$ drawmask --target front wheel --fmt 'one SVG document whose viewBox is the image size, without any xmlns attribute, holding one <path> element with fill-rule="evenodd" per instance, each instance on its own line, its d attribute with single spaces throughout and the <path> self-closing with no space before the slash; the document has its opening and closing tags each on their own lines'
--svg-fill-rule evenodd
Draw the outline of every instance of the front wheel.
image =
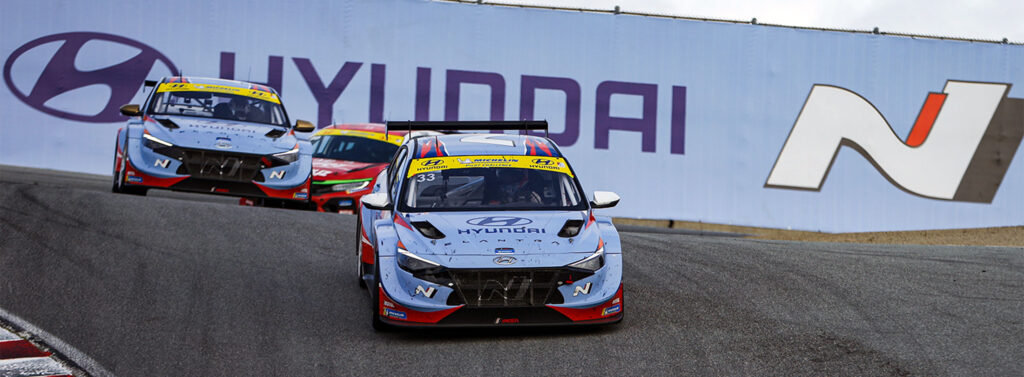
<svg viewBox="0 0 1024 377">
<path fill-rule="evenodd" d="M 362 247 L 362 242 L 361 237 L 362 233 L 361 222 L 361 217 L 357 211 L 356 242 L 356 255 L 357 273 L 358 283 L 359 287 L 364 289 L 368 287 L 367 286 L 364 277 L 365 274 L 363 268 L 362 257 L 361 253 Z"/>
<path fill-rule="evenodd" d="M 112 171 L 113 179 L 111 191 L 114 193 L 124 193 L 123 178 L 123 170 L 121 166 L 122 164 L 118 155 L 118 150 L 117 141 L 115 141 L 114 163 Z"/>
<path fill-rule="evenodd" d="M 371 282 L 370 295 L 372 312 L 371 323 L 374 330 L 380 332 L 390 330 L 390 326 L 382 321 L 380 318 L 380 290 L 381 290 L 379 282 L 379 260 L 375 260 L 374 271 Z"/>
</svg>

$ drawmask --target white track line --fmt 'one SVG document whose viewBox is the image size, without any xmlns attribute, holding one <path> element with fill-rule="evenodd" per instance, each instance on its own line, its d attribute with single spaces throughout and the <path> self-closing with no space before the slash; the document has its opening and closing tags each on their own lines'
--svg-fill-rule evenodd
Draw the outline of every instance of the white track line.
<svg viewBox="0 0 1024 377">
<path fill-rule="evenodd" d="M 0 307 L 0 318 L 20 328 L 38 338 L 49 347 L 69 359 L 93 377 L 114 377 L 114 375 L 95 360 L 60 339 Z M 0 377 L 9 377 L 3 371 L 3 364 L 0 364 Z M 22 359 L 11 359 L 14 360 L 24 360 Z"/>
</svg>

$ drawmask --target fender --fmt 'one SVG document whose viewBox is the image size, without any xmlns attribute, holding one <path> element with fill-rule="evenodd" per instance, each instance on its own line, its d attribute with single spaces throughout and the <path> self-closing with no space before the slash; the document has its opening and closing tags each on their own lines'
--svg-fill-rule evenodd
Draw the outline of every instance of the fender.
<svg viewBox="0 0 1024 377">
<path fill-rule="evenodd" d="M 603 240 L 606 254 L 619 254 L 622 252 L 619 234 L 610 217 L 604 216 L 594 216 L 597 223 L 601 238 Z"/>
<path fill-rule="evenodd" d="M 380 257 L 394 257 L 397 253 L 397 246 L 399 239 L 396 230 L 395 232 L 393 221 L 389 220 L 381 220 L 374 224 L 374 232 L 376 235 L 376 239 L 375 243 L 379 258 Z"/>
</svg>

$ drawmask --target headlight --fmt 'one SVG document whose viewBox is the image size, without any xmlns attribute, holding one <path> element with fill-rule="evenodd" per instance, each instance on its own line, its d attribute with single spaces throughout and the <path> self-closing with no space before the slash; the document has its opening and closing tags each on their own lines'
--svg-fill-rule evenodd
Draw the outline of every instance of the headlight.
<svg viewBox="0 0 1024 377">
<path fill-rule="evenodd" d="M 349 182 L 337 184 L 331 186 L 332 190 L 336 192 L 345 191 L 352 192 L 361 190 L 367 188 L 371 182 L 368 180 L 364 181 L 358 182 Z"/>
<path fill-rule="evenodd" d="M 589 271 L 595 271 L 604 266 L 604 247 L 603 242 L 601 242 L 597 251 L 583 259 L 568 265 L 569 267 L 581 269 Z"/>
<path fill-rule="evenodd" d="M 421 272 L 440 267 L 439 264 L 418 256 L 402 248 L 398 248 L 398 254 L 397 258 L 399 266 L 408 271 L 414 273 Z"/>
<path fill-rule="evenodd" d="M 146 132 L 142 135 L 145 140 L 144 144 L 147 148 L 152 149 L 162 148 L 169 147 L 173 146 L 173 144 L 162 140 Z"/>
<path fill-rule="evenodd" d="M 291 163 L 297 161 L 299 156 L 299 147 L 297 143 L 293 149 L 288 151 L 275 154 L 271 155 L 275 158 L 287 163 Z"/>
</svg>

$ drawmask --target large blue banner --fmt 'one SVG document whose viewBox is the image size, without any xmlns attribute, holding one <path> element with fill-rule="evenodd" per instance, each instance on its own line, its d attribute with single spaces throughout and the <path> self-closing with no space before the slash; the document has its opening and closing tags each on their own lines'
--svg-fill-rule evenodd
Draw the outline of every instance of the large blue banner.
<svg viewBox="0 0 1024 377">
<path fill-rule="evenodd" d="M 763 26 L 411 0 L 365 1 L 320 1 L 297 5 L 268 1 L 239 6 L 216 2 L 76 2 L 22 1 L 6 3 L 0 21 L 4 90 L 0 90 L 0 163 L 107 174 L 113 163 L 115 131 L 125 119 L 116 110 L 123 104 L 142 101 L 141 81 L 174 74 L 229 78 L 265 83 L 278 89 L 291 117 L 319 124 L 419 120 L 548 119 L 553 139 L 561 146 L 588 190 L 615 190 L 624 200 L 609 215 L 827 231 L 869 231 L 1024 225 L 1024 157 L 1017 153 L 1024 129 L 1024 68 L 1024 46 L 819 31 Z"/>
</svg>

